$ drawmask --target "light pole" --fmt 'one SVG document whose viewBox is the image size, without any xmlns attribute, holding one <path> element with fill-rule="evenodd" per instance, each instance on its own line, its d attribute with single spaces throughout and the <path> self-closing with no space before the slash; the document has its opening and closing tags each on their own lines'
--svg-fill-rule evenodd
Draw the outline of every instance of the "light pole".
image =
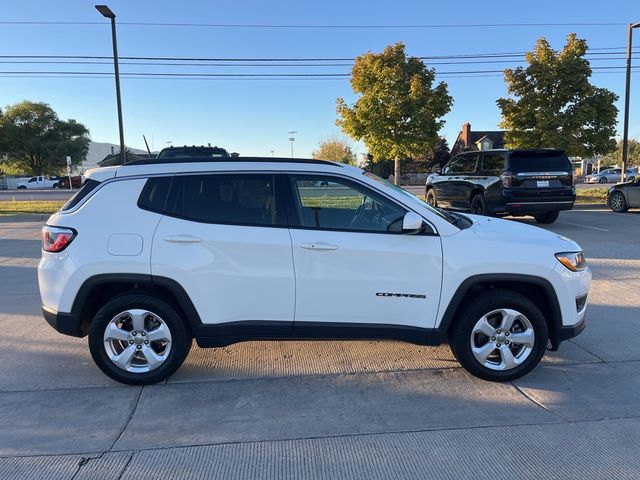
<svg viewBox="0 0 640 480">
<path fill-rule="evenodd" d="M 124 136 L 123 126 L 122 111 L 119 73 L 117 46 L 115 15 L 107 5 L 96 5 L 95 8 L 106 18 L 110 19 L 111 25 L 112 36 L 113 54 L 115 77 L 116 96 L 119 127 L 120 147 L 120 156 L 122 164 L 126 163 Z"/>
<path fill-rule="evenodd" d="M 628 155 L 628 134 L 630 90 L 631 70 L 632 48 L 632 33 L 634 28 L 640 27 L 640 22 L 636 22 L 636 23 L 628 25 L 628 37 L 627 54 L 626 77 L 625 93 L 624 116 L 623 139 L 622 163 L 621 180 L 624 183 L 625 179 Z"/>
<path fill-rule="evenodd" d="M 298 133 L 297 131 L 290 131 L 289 133 L 288 131 L 289 136 L 289 140 L 291 144 L 291 158 L 295 157 L 294 156 L 294 145 L 295 139 L 294 135 Z"/>
</svg>

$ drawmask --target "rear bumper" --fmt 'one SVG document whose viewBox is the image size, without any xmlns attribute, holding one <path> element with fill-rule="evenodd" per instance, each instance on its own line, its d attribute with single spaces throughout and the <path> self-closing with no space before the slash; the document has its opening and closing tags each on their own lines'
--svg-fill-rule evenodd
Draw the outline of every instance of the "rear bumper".
<svg viewBox="0 0 640 480">
<path fill-rule="evenodd" d="M 553 211 L 570 210 L 574 207 L 574 200 L 568 200 L 566 201 L 512 201 L 506 204 L 504 209 L 505 213 L 518 214 L 532 214 L 545 213 Z"/>
<path fill-rule="evenodd" d="M 50 310 L 43 306 L 42 311 L 44 317 L 48 324 L 60 333 L 71 336 L 78 337 L 82 337 L 86 336 L 88 332 L 85 332 L 82 326 L 80 319 L 70 313 L 56 312 Z"/>
</svg>

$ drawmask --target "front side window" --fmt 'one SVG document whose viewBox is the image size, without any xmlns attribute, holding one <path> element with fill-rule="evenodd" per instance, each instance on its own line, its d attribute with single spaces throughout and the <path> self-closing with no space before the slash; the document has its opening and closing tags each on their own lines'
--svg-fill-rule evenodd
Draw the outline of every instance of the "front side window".
<svg viewBox="0 0 640 480">
<path fill-rule="evenodd" d="M 461 157 L 457 157 L 449 161 L 449 162 L 444 168 L 442 172 L 442 174 L 448 175 L 452 174 L 457 173 L 460 171 L 460 164 L 462 160 L 462 158 Z"/>
<path fill-rule="evenodd" d="M 302 227 L 336 230 L 401 233 L 405 210 L 393 202 L 363 186 L 346 180 L 333 177 L 309 176 L 291 176 L 291 183 L 293 191 L 296 221 L 291 221 Z"/>
<path fill-rule="evenodd" d="M 277 225 L 276 216 L 274 186 L 274 177 L 270 174 L 201 174 L 197 175 L 175 176 L 172 183 L 166 209 L 167 214 L 199 222 L 259 226 Z"/>
</svg>

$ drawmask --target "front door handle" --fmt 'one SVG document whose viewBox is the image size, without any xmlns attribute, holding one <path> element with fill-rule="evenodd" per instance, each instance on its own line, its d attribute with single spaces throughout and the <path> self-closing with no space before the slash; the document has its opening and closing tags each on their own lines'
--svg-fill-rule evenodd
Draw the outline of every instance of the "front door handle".
<svg viewBox="0 0 640 480">
<path fill-rule="evenodd" d="M 332 250 L 337 250 L 339 246 L 323 242 L 316 242 L 314 243 L 305 243 L 301 244 L 301 247 L 305 249 L 314 250 L 321 250 L 325 251 Z"/>
<path fill-rule="evenodd" d="M 204 240 L 201 238 L 189 235 L 170 235 L 163 237 L 165 241 L 173 243 L 200 243 Z"/>
</svg>

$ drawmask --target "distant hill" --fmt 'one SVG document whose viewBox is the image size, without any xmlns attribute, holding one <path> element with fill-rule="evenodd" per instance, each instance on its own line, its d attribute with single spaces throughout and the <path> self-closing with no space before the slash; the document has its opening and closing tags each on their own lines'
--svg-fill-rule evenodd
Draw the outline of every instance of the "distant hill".
<svg viewBox="0 0 640 480">
<path fill-rule="evenodd" d="M 119 152 L 119 145 L 108 143 L 90 142 L 89 149 L 86 159 L 83 163 L 84 170 L 96 167 L 98 162 L 105 158 L 108 155 L 112 153 L 112 147 L 114 152 Z M 147 151 L 134 148 L 126 147 L 133 153 L 147 154 Z"/>
</svg>

